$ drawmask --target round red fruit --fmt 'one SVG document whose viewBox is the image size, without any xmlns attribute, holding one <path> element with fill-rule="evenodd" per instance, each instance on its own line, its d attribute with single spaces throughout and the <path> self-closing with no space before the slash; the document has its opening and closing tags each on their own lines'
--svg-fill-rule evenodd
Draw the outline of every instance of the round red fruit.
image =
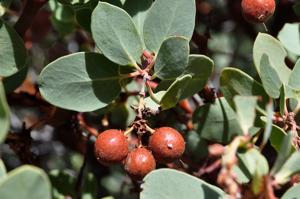
<svg viewBox="0 0 300 199">
<path fill-rule="evenodd" d="M 156 167 L 156 163 L 154 158 L 151 152 L 148 150 L 144 148 L 136 148 L 129 153 L 125 161 L 125 165 L 124 166 L 125 170 L 128 174 L 128 175 L 132 177 L 133 179 L 140 180 L 151 171 L 155 169 Z"/>
<path fill-rule="evenodd" d="M 180 133 L 176 130 L 172 128 L 168 127 L 162 127 L 157 129 L 156 129 L 152 136 L 150 137 L 149 142 L 149 148 L 153 153 L 154 156 L 158 162 L 163 163 L 167 163 L 171 162 L 180 158 L 184 152 L 185 148 L 185 143 L 184 139 Z"/>
<path fill-rule="evenodd" d="M 274 13 L 276 5 L 275 0 L 242 0 L 242 1 L 241 5 L 244 18 L 249 22 L 254 23 L 263 23 L 267 21 Z"/>
<path fill-rule="evenodd" d="M 98 161 L 102 164 L 107 165 L 121 162 L 125 159 L 129 152 L 128 147 L 129 144 L 127 138 L 123 133 L 122 131 L 114 129 L 110 129 L 103 132 L 99 134 L 95 143 L 94 148 L 95 155 Z"/>
</svg>

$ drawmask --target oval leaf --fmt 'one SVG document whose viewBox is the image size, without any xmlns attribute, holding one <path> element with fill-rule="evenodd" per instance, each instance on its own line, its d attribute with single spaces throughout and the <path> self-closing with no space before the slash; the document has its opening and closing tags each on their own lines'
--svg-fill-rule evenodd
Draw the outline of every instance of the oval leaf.
<svg viewBox="0 0 300 199">
<path fill-rule="evenodd" d="M 8 175 L 5 180 L 0 182 L 0 193 L 1 199 L 18 199 L 22 198 L 23 199 L 51 199 L 51 186 L 47 176 L 44 171 L 38 168 L 31 166 L 22 166 L 8 173 Z"/>
<path fill-rule="evenodd" d="M 19 36 L 14 29 L 7 25 L 0 19 L 0 72 L 0 76 L 5 77 L 9 76 L 15 73 L 23 67 L 25 66 L 26 62 L 26 50 L 23 43 L 22 39 Z"/>
<path fill-rule="evenodd" d="M 184 71 L 182 75 L 187 75 L 187 74 L 192 76 L 192 78 L 187 84 L 182 94 L 180 99 L 184 99 L 193 95 L 203 89 L 211 75 L 214 65 L 213 60 L 212 60 L 208 57 L 204 55 L 200 55 L 192 54 L 190 56 L 189 54 L 189 59 L 188 64 Z M 162 90 L 166 90 L 175 80 L 176 79 L 171 79 L 169 80 L 164 80 L 160 82 L 156 89 L 157 91 Z"/>
<path fill-rule="evenodd" d="M 142 184 L 142 191 L 140 195 L 140 199 L 181 199 L 185 198 L 192 199 L 202 199 L 206 198 L 217 199 L 227 198 L 226 194 L 220 189 L 203 181 L 185 173 L 178 171 L 170 169 L 159 169 L 154 171 L 147 175 L 144 179 L 144 184 Z"/>
<path fill-rule="evenodd" d="M 188 63 L 189 47 L 189 43 L 187 39 L 182 37 L 176 37 L 178 36 L 174 37 L 171 37 L 165 40 L 161 46 L 159 50 L 154 68 L 154 72 L 155 71 L 153 76 L 159 77 L 161 79 L 170 79 L 175 78 L 182 74 L 184 70 Z"/>
<path fill-rule="evenodd" d="M 181 99 L 183 99 L 191 96 L 203 89 L 211 75 L 212 71 L 213 71 L 214 63 L 210 58 L 204 55 L 193 55 L 193 54 L 189 56 L 189 59 L 187 67 L 185 69 L 183 74 L 188 74 L 192 76 L 192 78 L 187 84 L 181 97 Z"/>
<path fill-rule="evenodd" d="M 195 23 L 195 12 L 196 14 L 195 1 L 193 0 L 175 0 L 177 1 L 169 0 L 156 0 L 153 4 L 148 13 L 144 23 L 144 38 L 147 49 L 156 53 L 165 39 L 171 36 L 183 36 L 189 39 L 191 38 L 194 29 Z"/>
<path fill-rule="evenodd" d="M 104 2 L 100 2 L 94 10 L 92 14 L 91 28 L 93 36 L 97 46 L 107 58 L 116 63 L 122 65 L 136 65 L 136 62 L 140 62 L 140 57 L 142 54 L 143 47 L 142 42 L 134 23 L 129 15 L 125 11 L 120 8 Z"/>
<path fill-rule="evenodd" d="M 286 23 L 279 33 L 278 35 L 278 39 L 280 40 L 287 50 L 297 55 L 300 55 L 300 25 L 299 23 L 295 23 L 291 24 L 292 23 Z"/>
<path fill-rule="evenodd" d="M 132 18 L 138 30 L 140 36 L 143 42 L 143 32 L 144 22 L 148 12 L 153 2 L 152 0 L 143 0 L 139 1 L 133 0 L 126 0 L 123 7 L 129 14 Z"/>
<path fill-rule="evenodd" d="M 269 100 L 269 98 L 267 94 L 261 84 L 256 81 L 251 77 L 245 73 L 238 69 L 232 68 L 226 68 L 221 72 L 220 83 L 221 87 L 220 88 L 225 97 L 230 105 L 234 107 L 233 99 L 235 95 L 248 96 L 258 96 L 262 99 L 258 101 L 258 107 L 257 107 L 260 112 L 264 113 L 264 111 L 265 107 Z"/>
<path fill-rule="evenodd" d="M 291 188 L 287 190 L 281 198 L 282 199 L 300 199 L 300 184 L 297 184 L 291 187 Z"/>
<path fill-rule="evenodd" d="M 62 57 L 51 63 L 45 68 L 43 70 L 40 75 L 39 84 L 40 91 L 43 97 L 49 102 L 59 107 L 72 110 L 84 112 L 85 111 L 93 111 L 104 107 L 112 101 L 120 92 L 119 75 L 119 66 L 111 62 L 102 55 L 95 53 L 82 53 L 82 52 Z"/>
<path fill-rule="evenodd" d="M 274 178 L 276 183 L 281 184 L 283 184 L 289 181 L 291 176 L 299 172 L 300 172 L 300 163 L 299 165 L 300 159 L 300 152 L 298 151 L 297 151 L 293 153 L 289 158 L 282 166 L 280 170 L 275 174 Z"/>
<path fill-rule="evenodd" d="M 285 57 L 287 56 L 287 52 L 285 50 L 283 46 L 280 42 L 270 35 L 263 33 L 259 33 L 255 41 L 253 49 L 253 53 L 254 61 L 257 72 L 261 75 L 264 72 L 261 72 L 261 61 L 263 54 L 266 54 L 269 58 L 270 64 L 280 76 L 279 77 L 281 81 L 285 84 L 287 84 L 291 70 L 286 66 L 285 61 Z"/>
</svg>

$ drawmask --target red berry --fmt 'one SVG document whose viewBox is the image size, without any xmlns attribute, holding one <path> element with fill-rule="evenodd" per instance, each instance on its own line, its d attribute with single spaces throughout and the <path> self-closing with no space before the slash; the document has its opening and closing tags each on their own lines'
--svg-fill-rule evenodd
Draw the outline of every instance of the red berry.
<svg viewBox="0 0 300 199">
<path fill-rule="evenodd" d="M 95 155 L 98 161 L 103 164 L 107 165 L 115 163 L 119 163 L 126 158 L 126 157 L 128 153 L 128 144 L 127 138 L 123 133 L 122 131 L 114 129 L 110 129 L 103 132 L 99 134 L 95 143 L 94 149 Z"/>
<path fill-rule="evenodd" d="M 154 156 L 158 162 L 164 163 L 168 163 L 180 158 L 184 152 L 185 148 L 185 143 L 184 139 L 180 133 L 176 130 L 172 128 L 168 127 L 163 127 L 156 129 L 152 136 L 150 137 L 149 142 L 149 149 L 152 150 Z"/>
<path fill-rule="evenodd" d="M 151 152 L 148 150 L 144 148 L 136 148 L 129 153 L 125 161 L 125 165 L 124 167 L 126 171 L 133 179 L 140 180 L 148 173 L 156 168 L 156 163 L 154 158 Z"/>
<path fill-rule="evenodd" d="M 262 23 L 268 20 L 268 18 L 272 16 L 274 14 L 276 3 L 275 5 L 275 0 L 242 0 L 241 6 L 244 17 L 246 20 L 252 23 Z"/>
</svg>

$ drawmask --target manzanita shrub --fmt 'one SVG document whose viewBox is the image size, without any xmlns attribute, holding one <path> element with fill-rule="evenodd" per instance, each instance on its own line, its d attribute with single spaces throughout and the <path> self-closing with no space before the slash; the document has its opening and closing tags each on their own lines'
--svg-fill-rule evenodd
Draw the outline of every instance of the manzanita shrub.
<svg viewBox="0 0 300 199">
<path fill-rule="evenodd" d="M 229 0 L 225 1 L 207 0 L 83 0 L 2 0 L 0 4 L 0 162 L 0 199 L 73 199 L 112 198 L 171 199 L 202 199 L 238 198 L 291 199 L 300 197 L 300 113 L 300 3 L 292 0 Z"/>
</svg>

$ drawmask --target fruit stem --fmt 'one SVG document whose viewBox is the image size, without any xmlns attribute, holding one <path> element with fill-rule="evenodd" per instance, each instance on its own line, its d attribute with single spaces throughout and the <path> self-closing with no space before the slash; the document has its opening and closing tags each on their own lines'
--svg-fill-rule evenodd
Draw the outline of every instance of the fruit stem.
<svg viewBox="0 0 300 199">
<path fill-rule="evenodd" d="M 124 135 L 127 136 L 134 130 L 134 127 L 132 126 L 124 132 Z"/>
<path fill-rule="evenodd" d="M 143 118 L 143 113 L 142 113 L 145 107 L 145 104 L 144 99 L 146 94 L 145 93 L 145 87 L 146 83 L 149 78 L 148 74 L 146 73 L 144 74 L 143 75 L 143 81 L 141 85 L 141 89 L 139 93 L 140 98 L 139 99 L 138 112 L 137 116 L 140 118 Z"/>
<path fill-rule="evenodd" d="M 147 87 L 149 95 L 150 95 L 150 97 L 155 103 L 160 104 L 160 100 L 157 99 L 149 83 L 147 81 L 146 83 Z"/>
<path fill-rule="evenodd" d="M 262 23 L 266 32 L 268 32 L 268 29 L 265 23 Z"/>
<path fill-rule="evenodd" d="M 120 74 L 121 78 L 125 78 L 123 79 L 128 78 L 132 78 L 137 76 L 141 74 L 141 71 L 134 71 L 134 72 L 126 74 Z"/>
<path fill-rule="evenodd" d="M 152 134 L 156 131 L 150 127 L 146 124 L 145 123 L 146 130 Z"/>
</svg>

